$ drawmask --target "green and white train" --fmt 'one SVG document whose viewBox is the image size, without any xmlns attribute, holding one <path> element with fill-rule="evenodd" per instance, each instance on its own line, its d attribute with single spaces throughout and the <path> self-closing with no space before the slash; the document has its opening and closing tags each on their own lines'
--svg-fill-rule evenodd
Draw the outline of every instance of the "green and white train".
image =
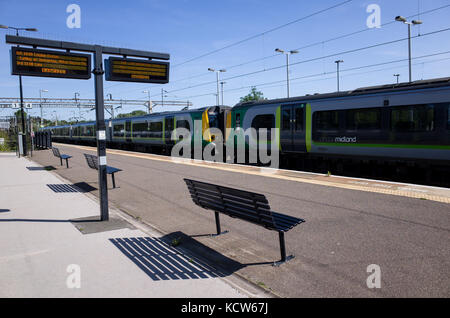
<svg viewBox="0 0 450 318">
<path fill-rule="evenodd" d="M 285 99 L 265 100 L 241 103 L 232 108 L 224 106 L 209 107 L 197 110 L 159 113 L 145 116 L 107 121 L 107 141 L 110 146 L 123 148 L 170 149 L 176 142 L 170 139 L 173 129 L 180 127 L 190 129 L 193 140 L 200 132 L 193 131 L 193 120 L 202 120 L 202 130 L 203 146 L 214 141 L 214 135 L 204 136 L 205 131 L 209 128 L 219 128 L 227 140 L 227 129 L 279 129 L 279 134 L 268 134 L 272 142 L 277 142 L 280 157 L 300 168 L 325 164 L 331 164 L 338 170 L 344 165 L 358 161 L 407 164 L 408 165 L 450 167 L 450 78 L 437 79 L 356 89 L 352 91 L 324 94 L 318 94 Z M 46 127 L 53 132 L 53 141 L 83 143 L 95 143 L 95 127 L 93 122 L 68 126 Z M 237 140 L 237 146 L 249 150 L 251 145 L 255 144 L 259 147 L 267 147 L 267 143 L 263 145 L 259 140 L 250 140 L 251 136 Z"/>
</svg>

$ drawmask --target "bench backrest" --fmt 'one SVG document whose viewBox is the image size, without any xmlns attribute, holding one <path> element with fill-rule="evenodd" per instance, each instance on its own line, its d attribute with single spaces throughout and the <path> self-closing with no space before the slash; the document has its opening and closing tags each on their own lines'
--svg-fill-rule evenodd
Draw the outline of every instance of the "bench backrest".
<svg viewBox="0 0 450 318">
<path fill-rule="evenodd" d="M 52 149 L 54 156 L 59 158 L 60 157 L 61 157 L 60 153 L 58 148 L 54 147 L 52 147 Z"/>
<path fill-rule="evenodd" d="M 88 166 L 93 169 L 98 170 L 98 163 L 97 156 L 92 155 L 88 154 L 84 154 L 85 157 L 87 162 Z"/>
<path fill-rule="evenodd" d="M 226 214 L 232 217 L 243 219 L 247 221 L 267 228 L 273 230 L 277 230 L 268 201 L 264 195 L 206 183 L 188 179 L 184 179 L 187 185 L 192 198 L 195 203 L 203 208 Z"/>
</svg>

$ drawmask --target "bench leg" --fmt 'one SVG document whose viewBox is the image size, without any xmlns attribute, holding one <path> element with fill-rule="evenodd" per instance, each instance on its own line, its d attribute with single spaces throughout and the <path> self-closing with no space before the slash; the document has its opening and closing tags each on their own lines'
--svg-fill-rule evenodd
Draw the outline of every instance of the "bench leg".
<svg viewBox="0 0 450 318">
<path fill-rule="evenodd" d="M 69 168 L 68 161 L 68 157 L 66 160 L 66 167 Z"/>
<path fill-rule="evenodd" d="M 217 236 L 228 233 L 228 231 L 226 231 L 222 232 L 221 229 L 220 221 L 219 212 L 215 212 L 215 216 L 216 226 L 217 234 L 210 235 L 213 236 Z"/>
<path fill-rule="evenodd" d="M 281 260 L 276 262 L 274 262 L 273 266 L 279 266 L 284 263 L 294 258 L 294 255 L 286 256 L 286 250 L 285 243 L 284 232 L 280 231 L 279 234 L 280 249 L 281 255 Z"/>
<path fill-rule="evenodd" d="M 60 160 L 60 165 L 63 166 L 63 162 L 61 157 Z"/>
<path fill-rule="evenodd" d="M 115 181 L 114 173 L 111 174 L 112 178 L 113 188 L 116 188 Z"/>
</svg>

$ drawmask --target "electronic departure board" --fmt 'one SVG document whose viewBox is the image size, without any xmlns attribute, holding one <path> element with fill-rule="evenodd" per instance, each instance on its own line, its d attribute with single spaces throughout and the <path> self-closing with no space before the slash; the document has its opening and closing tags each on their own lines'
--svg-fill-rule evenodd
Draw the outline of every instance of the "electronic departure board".
<svg viewBox="0 0 450 318">
<path fill-rule="evenodd" d="M 146 60 L 110 57 L 108 60 L 105 60 L 106 77 L 104 78 L 108 81 L 140 82 L 149 83 L 158 83 L 163 84 L 169 82 L 169 62 L 165 62 Z"/>
<path fill-rule="evenodd" d="M 42 50 L 18 47 L 11 47 L 12 69 L 12 75 L 35 76 L 80 79 L 89 79 L 91 76 L 91 56 L 86 54 L 70 53 L 62 52 L 58 51 Z"/>
</svg>

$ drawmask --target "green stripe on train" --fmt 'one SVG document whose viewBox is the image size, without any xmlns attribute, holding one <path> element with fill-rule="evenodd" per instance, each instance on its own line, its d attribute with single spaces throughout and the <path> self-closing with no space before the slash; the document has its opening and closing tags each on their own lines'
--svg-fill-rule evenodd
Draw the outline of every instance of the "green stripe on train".
<svg viewBox="0 0 450 318">
<path fill-rule="evenodd" d="M 312 111 L 311 106 L 312 105 L 308 104 L 306 106 L 306 117 L 305 134 L 306 150 L 307 152 L 311 152 L 312 144 Z"/>
<path fill-rule="evenodd" d="M 348 147 L 371 148 L 388 148 L 411 149 L 425 149 L 446 150 L 450 150 L 450 146 L 442 145 L 411 145 L 389 144 L 371 144 L 339 143 L 329 143 L 313 142 L 313 145 L 318 146 L 329 146 Z"/>
</svg>

